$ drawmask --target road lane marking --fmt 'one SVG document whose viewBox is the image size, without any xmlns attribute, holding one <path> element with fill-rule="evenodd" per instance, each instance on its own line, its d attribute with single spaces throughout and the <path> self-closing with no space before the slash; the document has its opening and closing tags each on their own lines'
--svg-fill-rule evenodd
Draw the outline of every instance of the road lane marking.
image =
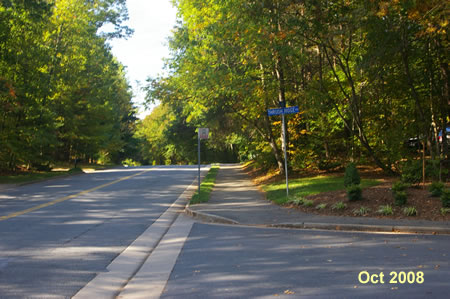
<svg viewBox="0 0 450 299">
<path fill-rule="evenodd" d="M 2 216 L 0 217 L 0 221 L 3 221 L 9 219 L 29 213 L 46 207 L 51 206 L 56 204 L 85 194 L 91 192 L 95 191 L 100 189 L 117 183 L 140 175 L 150 171 L 154 169 L 152 168 L 153 169 L 146 170 L 133 175 L 128 176 L 93 188 L 79 192 L 79 193 L 63 197 L 43 204 L 27 209 L 9 214 L 9 215 Z"/>
</svg>

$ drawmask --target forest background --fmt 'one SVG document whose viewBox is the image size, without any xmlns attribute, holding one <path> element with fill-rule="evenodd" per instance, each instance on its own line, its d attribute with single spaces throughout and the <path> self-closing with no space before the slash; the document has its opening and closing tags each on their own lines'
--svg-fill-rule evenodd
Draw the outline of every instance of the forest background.
<svg viewBox="0 0 450 299">
<path fill-rule="evenodd" d="M 202 147 L 204 162 L 229 162 L 253 160 L 265 168 L 276 167 L 283 173 L 282 144 L 286 144 L 290 167 L 296 169 L 334 169 L 351 161 L 377 166 L 389 174 L 414 169 L 419 171 L 424 160 L 428 175 L 442 178 L 448 168 L 449 155 L 446 129 L 450 120 L 448 27 L 450 6 L 448 1 L 429 0 L 363 1 L 350 0 L 320 1 L 274 0 L 175 0 L 179 20 L 169 40 L 171 55 L 166 61 L 167 75 L 149 79 L 146 88 L 148 103 L 160 103 L 142 122 L 136 119 L 130 90 L 122 67 L 111 54 L 107 39 L 128 36 L 132 31 L 122 24 L 127 17 L 124 0 L 0 0 L 0 170 L 7 171 L 50 168 L 59 162 L 83 161 L 87 162 L 161 164 L 196 163 L 197 127 L 210 127 L 211 137 Z M 269 117 L 266 109 L 298 105 L 301 113 L 287 116 L 287 140 L 282 139 L 279 117 Z M 99 30 L 106 22 L 114 25 L 114 32 L 104 33 Z"/>
</svg>

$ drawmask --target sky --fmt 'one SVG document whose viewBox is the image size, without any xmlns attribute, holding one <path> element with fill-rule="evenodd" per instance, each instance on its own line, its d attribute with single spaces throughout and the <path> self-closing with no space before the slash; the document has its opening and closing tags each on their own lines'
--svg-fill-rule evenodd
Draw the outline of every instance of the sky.
<svg viewBox="0 0 450 299">
<path fill-rule="evenodd" d="M 110 42 L 114 56 L 126 67 L 127 77 L 133 89 L 134 96 L 133 101 L 139 108 L 138 117 L 142 119 L 151 112 L 145 111 L 142 105 L 145 95 L 139 88 L 145 85 L 147 77 L 154 77 L 163 72 L 163 58 L 167 58 L 169 54 L 167 39 L 175 25 L 176 19 L 176 10 L 172 5 L 170 0 L 127 0 L 127 4 L 129 16 L 128 26 L 135 30 L 132 37 L 128 39 L 116 39 Z"/>
</svg>

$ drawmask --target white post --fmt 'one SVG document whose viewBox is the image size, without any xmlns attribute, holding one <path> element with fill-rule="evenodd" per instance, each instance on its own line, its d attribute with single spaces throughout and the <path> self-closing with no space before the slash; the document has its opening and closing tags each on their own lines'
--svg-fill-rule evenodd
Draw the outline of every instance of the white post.
<svg viewBox="0 0 450 299">
<path fill-rule="evenodd" d="M 287 148 L 286 135 L 285 116 L 283 111 L 282 116 L 282 124 L 283 140 L 284 158 L 285 166 L 286 184 L 286 195 L 289 196 L 289 189 L 288 176 L 287 157 Z"/>
</svg>

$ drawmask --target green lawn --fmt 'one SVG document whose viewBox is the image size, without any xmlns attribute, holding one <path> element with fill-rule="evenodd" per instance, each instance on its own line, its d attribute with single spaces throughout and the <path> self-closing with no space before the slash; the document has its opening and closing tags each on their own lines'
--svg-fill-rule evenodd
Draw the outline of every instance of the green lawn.
<svg viewBox="0 0 450 299">
<path fill-rule="evenodd" d="M 0 176 L 0 184 L 18 184 L 32 182 L 59 176 L 64 175 L 71 173 L 74 173 L 81 172 L 81 170 L 71 170 L 69 171 L 57 171 L 43 172 L 39 172 L 23 173 L 15 175 L 10 175 Z"/>
<path fill-rule="evenodd" d="M 215 184 L 216 176 L 218 171 L 220 167 L 217 165 L 212 165 L 208 173 L 202 182 L 200 188 L 200 193 L 199 195 L 198 191 L 195 193 L 190 201 L 190 204 L 194 204 L 203 203 L 208 201 L 210 197 L 210 194 Z"/>
<path fill-rule="evenodd" d="M 276 203 L 281 205 L 287 202 L 290 198 L 303 197 L 329 191 L 344 190 L 344 176 L 315 176 L 317 177 L 305 178 L 300 178 L 289 180 L 289 198 L 286 197 L 286 188 L 285 181 L 275 182 L 277 183 L 266 184 L 262 186 L 263 189 L 266 193 L 268 199 Z M 379 180 L 367 179 L 363 179 L 361 182 L 361 187 L 364 188 L 380 184 Z"/>
</svg>

